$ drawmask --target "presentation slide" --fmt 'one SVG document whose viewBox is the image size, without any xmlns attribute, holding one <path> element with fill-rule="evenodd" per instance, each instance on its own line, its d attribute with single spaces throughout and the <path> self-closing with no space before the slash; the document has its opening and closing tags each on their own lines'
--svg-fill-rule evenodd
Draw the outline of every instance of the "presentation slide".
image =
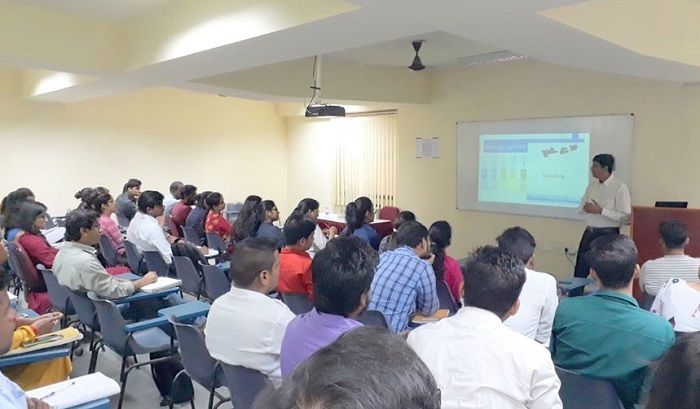
<svg viewBox="0 0 700 409">
<path fill-rule="evenodd" d="M 479 134 L 478 171 L 478 202 L 484 202 L 573 208 L 577 207 L 589 181 L 590 141 L 590 133 L 528 133 L 524 134 Z"/>
</svg>

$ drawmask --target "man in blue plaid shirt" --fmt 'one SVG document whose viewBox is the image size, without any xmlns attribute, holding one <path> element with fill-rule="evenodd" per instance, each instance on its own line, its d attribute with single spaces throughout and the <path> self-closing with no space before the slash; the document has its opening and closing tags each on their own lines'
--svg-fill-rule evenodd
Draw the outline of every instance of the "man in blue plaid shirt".
<svg viewBox="0 0 700 409">
<path fill-rule="evenodd" d="M 396 233 L 396 242 L 398 246 L 395 250 L 382 253 L 372 284 L 370 301 L 368 309 L 381 311 L 387 320 L 390 329 L 394 332 L 400 332 L 407 329 L 410 317 L 417 311 L 423 315 L 429 316 L 435 313 L 440 305 L 436 292 L 436 279 L 430 260 L 422 259 L 427 257 L 434 258 L 430 253 L 430 243 L 426 227 L 417 222 L 404 222 Z"/>
</svg>

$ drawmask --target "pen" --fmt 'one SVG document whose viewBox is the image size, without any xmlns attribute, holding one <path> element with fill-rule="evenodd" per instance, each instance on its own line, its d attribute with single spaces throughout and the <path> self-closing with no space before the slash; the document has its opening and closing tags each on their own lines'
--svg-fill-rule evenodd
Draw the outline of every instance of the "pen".
<svg viewBox="0 0 700 409">
<path fill-rule="evenodd" d="M 71 382 L 62 387 L 55 390 L 42 397 L 39 398 L 39 400 L 44 400 L 48 398 L 57 394 L 57 393 L 65 391 L 65 390 L 74 385 L 75 385 L 76 381 L 71 381 Z"/>
</svg>

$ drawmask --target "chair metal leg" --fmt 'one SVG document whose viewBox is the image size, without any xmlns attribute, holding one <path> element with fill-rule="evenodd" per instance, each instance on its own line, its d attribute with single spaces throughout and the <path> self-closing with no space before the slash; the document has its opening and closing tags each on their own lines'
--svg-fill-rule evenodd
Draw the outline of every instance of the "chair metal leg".
<svg viewBox="0 0 700 409">
<path fill-rule="evenodd" d="M 122 363 L 120 373 L 120 377 L 121 389 L 117 409 L 121 409 L 125 392 L 126 384 L 127 380 L 128 372 L 124 372 L 127 365 L 127 356 L 125 355 L 122 359 Z"/>
<path fill-rule="evenodd" d="M 173 379 L 171 387 L 171 390 L 169 400 L 169 409 L 173 409 L 174 403 L 173 395 L 174 391 L 174 387 L 181 374 L 182 374 L 186 373 L 185 372 L 184 368 L 177 373 Z"/>
<path fill-rule="evenodd" d="M 213 404 L 215 393 L 215 389 L 213 385 L 210 390 L 209 399 L 207 409 L 211 409 L 213 408 Z"/>
</svg>

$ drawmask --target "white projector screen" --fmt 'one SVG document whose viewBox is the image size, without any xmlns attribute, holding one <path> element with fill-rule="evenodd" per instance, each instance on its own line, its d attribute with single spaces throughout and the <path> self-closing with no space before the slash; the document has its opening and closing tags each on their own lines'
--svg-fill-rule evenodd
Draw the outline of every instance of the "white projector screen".
<svg viewBox="0 0 700 409">
<path fill-rule="evenodd" d="M 592 157 L 600 153 L 609 153 L 615 156 L 615 176 L 631 188 L 634 126 L 634 116 L 630 114 L 597 116 L 551 118 L 457 123 L 457 209 L 575 219 L 582 219 L 576 208 L 591 178 L 589 167 Z"/>
</svg>

